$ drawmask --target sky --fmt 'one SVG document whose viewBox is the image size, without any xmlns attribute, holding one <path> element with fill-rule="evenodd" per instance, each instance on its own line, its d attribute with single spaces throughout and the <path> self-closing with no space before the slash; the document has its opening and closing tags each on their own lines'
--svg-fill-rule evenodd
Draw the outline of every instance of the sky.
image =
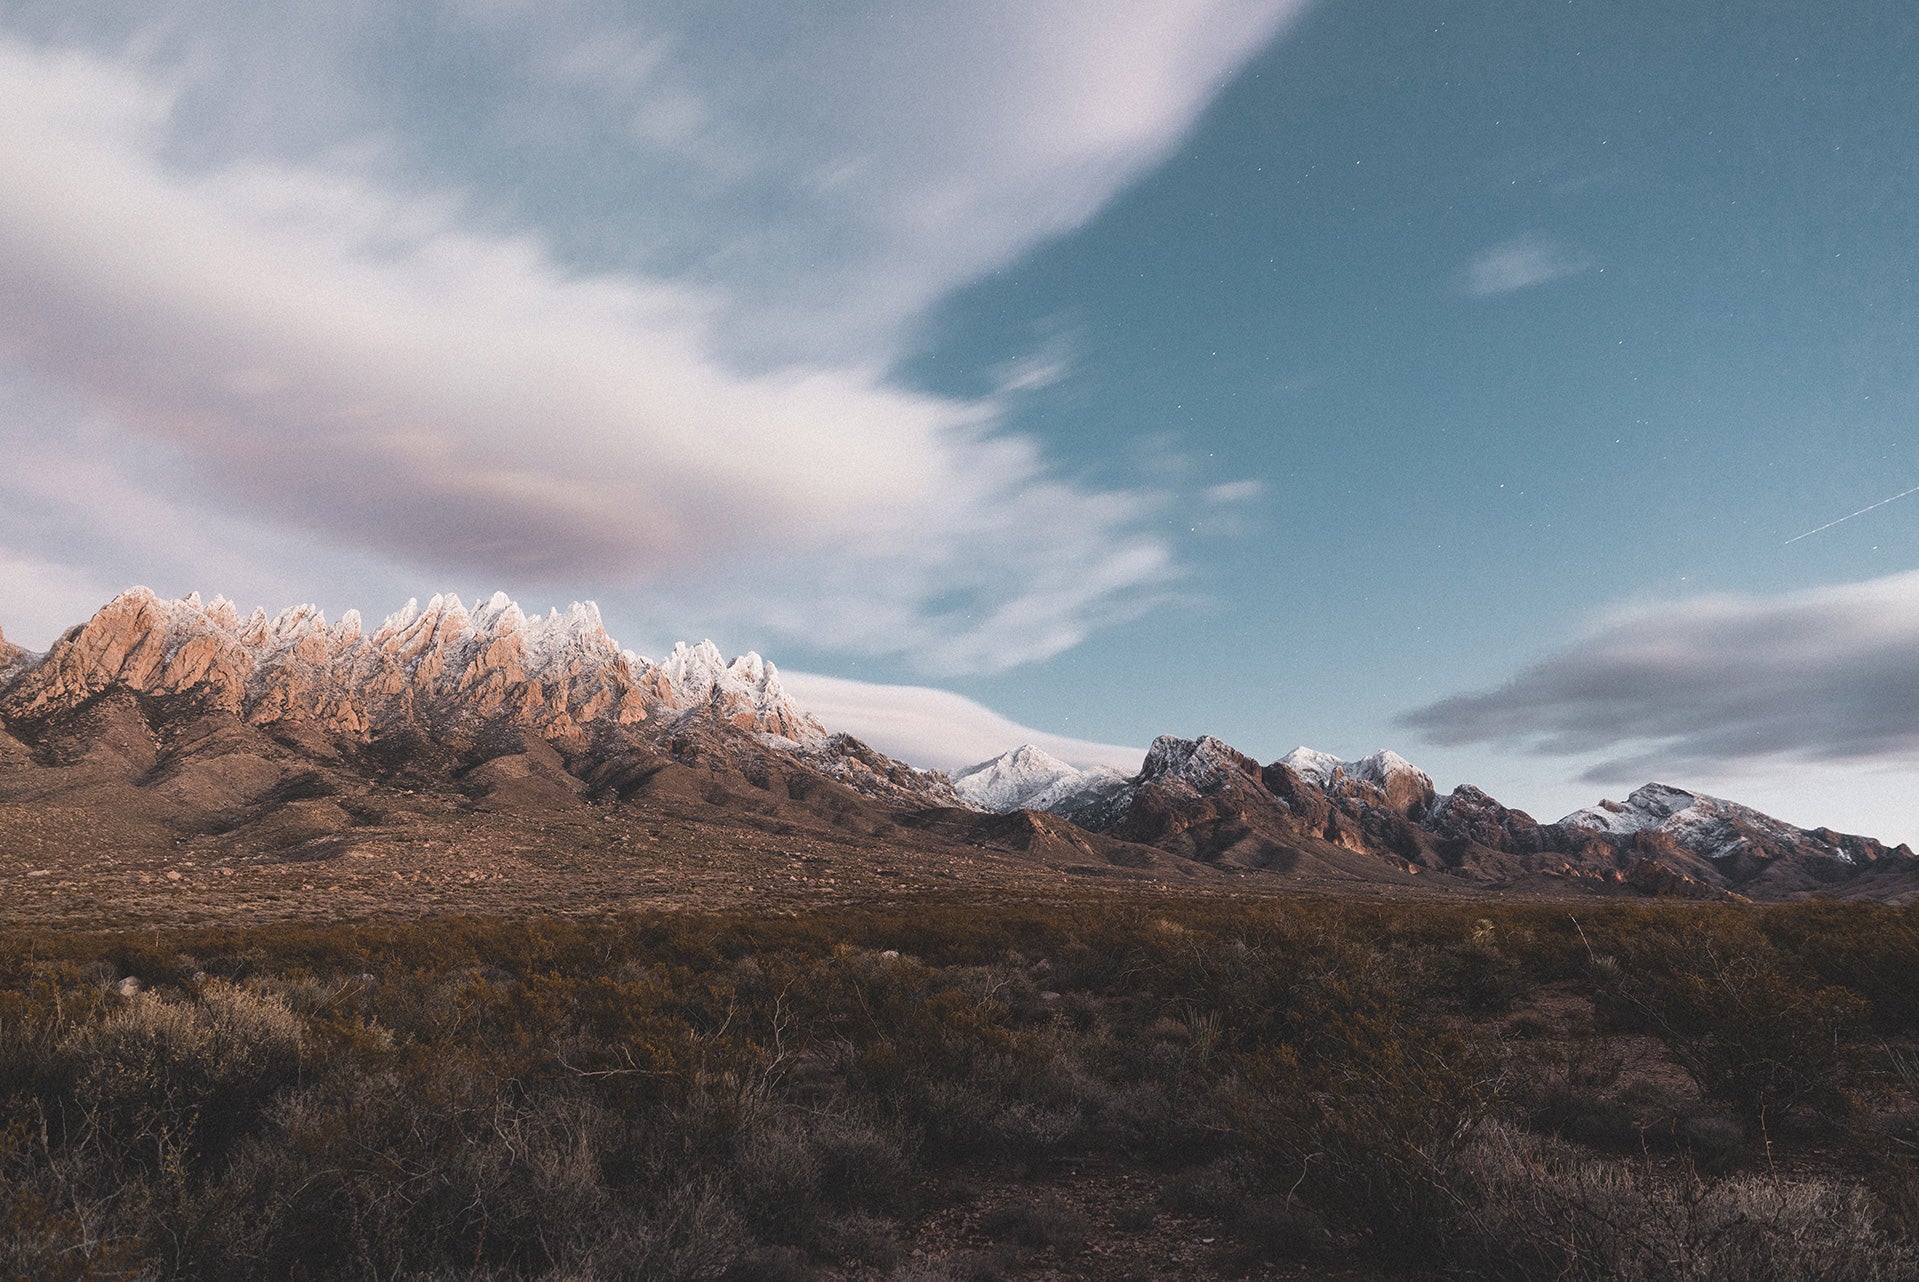
<svg viewBox="0 0 1919 1282">
<path fill-rule="evenodd" d="M 787 6 L 757 0 L 240 3 L 0 0 L 0 628 L 38 649 L 126 585 L 376 614 L 443 589 L 543 605 L 595 598 L 619 640 L 644 654 L 700 637 L 772 657 L 823 717 L 921 765 L 960 766 L 1029 738 L 1075 761 L 1130 765 L 1156 734 L 1213 734 L 1265 761 L 1303 743 L 1350 758 L 1384 747 L 1548 819 L 1653 779 L 1732 797 L 1793 820 L 1919 842 L 1919 492 L 1919 97 L 1919 15 L 1899 4 L 1301 0 L 963 0 Z"/>
</svg>

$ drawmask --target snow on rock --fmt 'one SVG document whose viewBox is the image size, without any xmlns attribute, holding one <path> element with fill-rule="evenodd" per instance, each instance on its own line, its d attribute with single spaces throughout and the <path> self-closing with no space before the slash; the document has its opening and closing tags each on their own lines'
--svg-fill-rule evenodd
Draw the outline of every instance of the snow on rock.
<svg viewBox="0 0 1919 1282">
<path fill-rule="evenodd" d="M 704 640 L 694 647 L 681 643 L 656 665 L 632 655 L 631 661 L 638 680 L 652 687 L 663 706 L 683 716 L 708 713 L 738 727 L 796 743 L 815 744 L 828 738 L 824 728 L 785 694 L 775 666 L 753 651 L 727 662 L 711 640 Z"/>
<path fill-rule="evenodd" d="M 1212 735 L 1203 735 L 1193 741 L 1166 734 L 1156 739 L 1150 747 L 1139 777 L 1142 782 L 1178 781 L 1201 791 L 1208 791 L 1228 781 L 1237 773 L 1258 777 L 1258 764 Z"/>
<path fill-rule="evenodd" d="M 1051 811 L 1069 806 L 1090 792 L 1107 790 L 1126 782 L 1127 775 L 1103 765 L 1081 770 L 1029 743 L 952 774 L 953 788 L 962 800 L 977 809 L 1005 813 L 1021 809 Z"/>
<path fill-rule="evenodd" d="M 1344 761 L 1331 755 L 1301 745 L 1278 761 L 1303 778 L 1328 789 L 1343 779 L 1355 779 L 1383 788 L 1398 780 L 1418 781 L 1431 788 L 1431 777 L 1394 752 L 1383 750 L 1356 761 Z"/>
<path fill-rule="evenodd" d="M 1698 795 L 1685 790 L 1658 783 L 1650 783 L 1632 792 L 1625 803 L 1602 799 L 1597 805 L 1574 812 L 1559 821 L 1561 826 L 1581 828 L 1618 836 L 1628 835 L 1661 824 L 1676 814 L 1694 807 L 1701 799 Z"/>
<path fill-rule="evenodd" d="M 1347 768 L 1347 764 L 1331 754 L 1318 751 L 1301 745 L 1280 759 L 1279 764 L 1286 766 L 1302 778 L 1324 787 L 1330 783 L 1338 773 Z"/>
<path fill-rule="evenodd" d="M 1399 811 L 1429 809 L 1435 802 L 1435 792 L 1431 777 L 1394 752 L 1382 750 L 1356 761 L 1343 761 L 1331 755 L 1301 746 L 1276 762 L 1330 795 L 1353 791 L 1354 787 Z"/>
<path fill-rule="evenodd" d="M 1558 826 L 1625 838 L 1648 832 L 1665 836 L 1687 851 L 1716 861 L 1747 853 L 1770 857 L 1785 851 L 1811 851 L 1848 863 L 1856 863 L 1861 849 L 1872 859 L 1877 844 L 1823 830 L 1806 830 L 1737 803 L 1654 782 L 1633 791 L 1624 802 L 1606 800 L 1562 818 Z"/>
<path fill-rule="evenodd" d="M 297 718 L 339 733 L 363 734 L 391 721 L 410 720 L 438 728 L 498 721 L 572 741 L 646 719 L 650 708 L 676 718 L 708 712 L 740 728 L 801 743 L 826 737 L 818 723 L 784 695 L 774 666 L 752 653 L 727 664 L 710 642 L 679 647 L 659 666 L 624 651 L 607 635 L 597 606 L 587 601 L 531 617 L 502 592 L 469 607 L 454 593 L 410 600 L 368 635 L 356 611 L 332 625 L 315 605 L 297 605 L 270 616 L 259 609 L 244 617 L 222 596 L 205 603 L 197 593 L 171 602 L 140 586 L 121 593 L 39 660 L 0 644 L 0 672 L 10 677 L 0 711 L 11 717 L 38 717 L 70 708 L 114 684 L 150 694 L 187 694 L 263 725 Z"/>
</svg>

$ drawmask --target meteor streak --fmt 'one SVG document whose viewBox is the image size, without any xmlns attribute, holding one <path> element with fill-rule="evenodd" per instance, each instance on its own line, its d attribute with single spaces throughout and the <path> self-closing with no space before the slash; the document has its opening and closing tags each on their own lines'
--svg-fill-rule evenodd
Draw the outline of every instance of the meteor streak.
<svg viewBox="0 0 1919 1282">
<path fill-rule="evenodd" d="M 1914 493 L 1919 493 L 1919 486 L 1915 486 L 1900 493 L 1874 503 L 1840 518 L 1785 540 L 1782 546 L 1787 545 L 1823 531 Z"/>
</svg>

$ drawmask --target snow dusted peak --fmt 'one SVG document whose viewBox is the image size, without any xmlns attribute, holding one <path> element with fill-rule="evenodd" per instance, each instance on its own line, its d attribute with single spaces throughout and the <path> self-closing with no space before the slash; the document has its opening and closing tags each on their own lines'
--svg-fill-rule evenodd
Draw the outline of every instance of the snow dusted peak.
<svg viewBox="0 0 1919 1282">
<path fill-rule="evenodd" d="M 206 609 L 207 617 L 218 626 L 228 631 L 236 630 L 239 622 L 239 616 L 237 606 L 222 595 L 216 595 Z"/>
<path fill-rule="evenodd" d="M 955 791 L 968 803 L 987 811 L 1004 812 L 1027 807 L 1031 798 L 1062 780 L 1079 774 L 1075 768 L 1033 745 L 1026 744 L 954 773 L 952 778 Z"/>
<path fill-rule="evenodd" d="M 496 592 L 484 602 L 476 603 L 469 620 L 472 629 L 477 635 L 493 637 L 521 633 L 525 632 L 526 616 L 519 606 L 504 592 Z"/>
<path fill-rule="evenodd" d="M 639 680 L 652 686 L 669 708 L 688 715 L 703 711 L 736 727 L 803 743 L 823 740 L 827 733 L 819 723 L 784 694 L 775 666 L 751 651 L 728 663 L 710 639 L 693 646 L 680 643 L 655 666 L 635 657 L 629 660 Z"/>
<path fill-rule="evenodd" d="M 1094 798 L 1111 795 L 1126 787 L 1127 777 L 1110 767 L 1077 768 L 1028 743 L 954 774 L 954 791 L 968 804 L 979 809 L 1002 813 L 1023 809 L 1068 813 Z"/>
<path fill-rule="evenodd" d="M 1396 780 L 1405 780 L 1431 788 L 1430 776 L 1390 750 L 1379 751 L 1357 761 L 1343 761 L 1331 755 L 1301 746 L 1278 761 L 1303 778 L 1327 789 L 1344 779 L 1358 780 L 1383 788 Z"/>
<path fill-rule="evenodd" d="M 1560 819 L 1559 827 L 1581 830 L 1614 839 L 1637 839 L 1641 833 L 1665 837 L 1681 848 L 1716 861 L 1740 855 L 1768 862 L 1785 855 L 1812 855 L 1851 864 L 1870 863 L 1894 853 L 1910 854 L 1869 839 L 1822 829 L 1806 830 L 1741 804 L 1663 784 L 1650 783 L 1632 792 L 1624 803 L 1608 800 Z"/>
<path fill-rule="evenodd" d="M 676 698 L 689 702 L 703 700 L 727 674 L 727 666 L 717 647 L 709 640 L 704 640 L 690 647 L 683 642 L 677 643 L 671 652 L 658 664 Z"/>
<path fill-rule="evenodd" d="M 420 617 L 419 603 L 417 598 L 409 598 L 401 609 L 386 616 L 374 635 L 374 643 L 381 644 L 405 631 Z"/>
<path fill-rule="evenodd" d="M 757 690 L 766 690 L 770 684 L 777 688 L 777 671 L 757 653 L 750 651 L 732 661 L 727 670 L 731 678 Z"/>
<path fill-rule="evenodd" d="M 1559 821 L 1562 826 L 1581 828 L 1616 835 L 1627 835 L 1660 825 L 1674 816 L 1695 808 L 1702 802 L 1727 808 L 1730 804 L 1664 784 L 1650 783 L 1634 791 L 1624 803 L 1608 800 L 1573 813 Z"/>
<path fill-rule="evenodd" d="M 1356 761 L 1343 761 L 1325 753 L 1301 746 L 1275 763 L 1291 770 L 1298 778 L 1328 794 L 1353 794 L 1354 799 L 1366 805 L 1384 804 L 1403 813 L 1428 811 L 1435 803 L 1435 791 L 1430 777 L 1394 752 L 1382 750 Z"/>
<path fill-rule="evenodd" d="M 1345 764 L 1333 755 L 1301 745 L 1282 757 L 1279 762 L 1303 778 L 1323 786 L 1329 784 Z"/>
<path fill-rule="evenodd" d="M 1422 781 L 1430 788 L 1431 784 L 1430 777 L 1399 755 L 1389 750 L 1382 750 L 1351 764 L 1347 769 L 1350 774 L 1383 787 L 1392 781 L 1404 778 Z"/>
<path fill-rule="evenodd" d="M 1004 763 L 1025 771 L 1045 771 L 1061 775 L 1075 768 L 1035 745 L 1026 744 L 1012 750 L 987 764 Z"/>
<path fill-rule="evenodd" d="M 304 604 L 284 609 L 270 621 L 267 631 L 271 637 L 284 639 L 301 636 L 313 631 L 323 631 L 326 625 L 324 615 L 316 605 Z"/>
<path fill-rule="evenodd" d="M 1171 779 L 1182 781 L 1196 788 L 1210 789 L 1228 781 L 1235 772 L 1255 776 L 1259 773 L 1257 764 L 1217 738 L 1206 734 L 1193 741 L 1166 734 L 1156 739 L 1149 749 L 1139 777 L 1144 782 Z"/>
</svg>

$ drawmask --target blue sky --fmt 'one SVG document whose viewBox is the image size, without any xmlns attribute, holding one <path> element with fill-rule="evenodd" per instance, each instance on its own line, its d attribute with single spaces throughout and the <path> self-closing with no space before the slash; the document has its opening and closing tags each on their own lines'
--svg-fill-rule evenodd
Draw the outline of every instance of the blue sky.
<svg viewBox="0 0 1919 1282">
<path fill-rule="evenodd" d="M 1788 544 L 1788 539 L 1919 483 L 1919 165 L 1919 20 L 1898 6 L 1152 1 L 835 5 L 823 15 L 763 4 L 319 4 L 289 14 L 206 0 L 185 5 L 0 3 L 0 169 L 0 423 L 0 627 L 35 645 L 127 583 L 374 610 L 445 587 L 509 591 L 531 604 L 597 597 L 620 638 L 645 653 L 697 635 L 770 654 L 847 721 L 919 759 L 963 757 L 1005 729 L 1138 749 L 1157 733 L 1213 733 L 1266 760 L 1302 742 L 1353 757 L 1383 745 L 1549 818 L 1652 777 L 1745 799 L 1796 820 L 1919 839 L 1919 494 Z"/>
</svg>

